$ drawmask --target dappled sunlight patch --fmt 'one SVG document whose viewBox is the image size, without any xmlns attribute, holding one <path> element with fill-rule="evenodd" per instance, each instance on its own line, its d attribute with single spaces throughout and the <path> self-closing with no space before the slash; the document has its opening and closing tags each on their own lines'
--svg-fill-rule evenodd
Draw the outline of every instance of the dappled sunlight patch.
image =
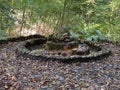
<svg viewBox="0 0 120 90">
<path fill-rule="evenodd" d="M 27 26 L 27 25 L 23 27 L 22 26 L 22 30 L 20 30 L 21 26 L 20 24 L 16 22 L 13 28 L 14 28 L 14 30 L 9 32 L 8 32 L 10 37 L 13 37 L 17 35 L 17 36 L 21 35 L 19 36 L 27 36 L 37 34 L 43 35 L 47 36 L 53 32 L 53 28 L 52 28 L 46 23 L 40 21 L 28 27 Z"/>
</svg>

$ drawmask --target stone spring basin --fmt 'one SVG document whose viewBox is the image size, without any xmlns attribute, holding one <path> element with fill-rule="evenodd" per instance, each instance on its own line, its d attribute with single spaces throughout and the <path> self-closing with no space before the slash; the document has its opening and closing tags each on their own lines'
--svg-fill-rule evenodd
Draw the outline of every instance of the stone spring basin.
<svg viewBox="0 0 120 90">
<path fill-rule="evenodd" d="M 23 55 L 25 57 L 35 60 L 47 60 L 51 59 L 52 60 L 69 61 L 81 61 L 99 58 L 102 58 L 109 55 L 110 54 L 110 50 L 109 49 L 99 45 L 100 44 L 96 44 L 92 42 L 78 40 L 80 41 L 78 43 L 74 42 L 62 43 L 53 43 L 47 42 L 47 39 L 45 38 L 34 38 L 36 39 L 32 39 L 21 42 L 18 46 L 18 47 L 16 51 L 19 55 Z M 51 48 L 50 45 L 55 47 L 53 47 Z"/>
</svg>

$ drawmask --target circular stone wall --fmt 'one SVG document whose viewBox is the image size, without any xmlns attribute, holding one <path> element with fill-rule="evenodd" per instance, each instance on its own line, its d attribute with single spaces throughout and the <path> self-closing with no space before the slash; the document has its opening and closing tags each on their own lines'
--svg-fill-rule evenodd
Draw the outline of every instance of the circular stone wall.
<svg viewBox="0 0 120 90">
<path fill-rule="evenodd" d="M 85 49 L 89 51 L 89 53 L 83 54 L 70 54 L 70 52 L 68 51 L 55 51 L 49 50 L 49 51 L 45 49 L 44 45 L 46 44 L 47 40 L 46 38 L 35 38 L 37 39 L 32 39 L 25 41 L 21 42 L 18 46 L 17 50 L 16 51 L 19 55 L 23 55 L 23 56 L 28 58 L 35 59 L 35 60 L 38 59 L 42 60 L 46 59 L 49 60 L 49 59 L 53 60 L 68 61 L 74 61 L 78 60 L 76 61 L 88 60 L 92 59 L 101 58 L 109 55 L 110 53 L 109 49 L 105 48 L 106 47 L 101 46 L 98 44 L 92 43 L 94 42 L 83 41 L 79 41 L 79 45 L 83 45 L 81 44 L 85 45 L 83 44 L 87 45 L 86 49 L 87 48 L 89 47 L 90 49 L 91 50 Z"/>
</svg>

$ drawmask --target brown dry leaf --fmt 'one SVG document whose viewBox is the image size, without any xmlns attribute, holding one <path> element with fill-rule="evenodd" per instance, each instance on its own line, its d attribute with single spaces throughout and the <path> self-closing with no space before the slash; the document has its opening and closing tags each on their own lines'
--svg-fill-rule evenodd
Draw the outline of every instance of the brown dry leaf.
<svg viewBox="0 0 120 90">
<path fill-rule="evenodd" d="M 69 50 L 68 46 L 65 45 L 63 48 L 64 51 L 68 51 Z"/>
<path fill-rule="evenodd" d="M 28 88 L 25 88 L 25 90 L 34 90 L 30 87 L 26 87 Z"/>
<path fill-rule="evenodd" d="M 13 76 L 12 75 L 11 80 L 16 80 L 16 78 L 17 77 Z"/>
<path fill-rule="evenodd" d="M 46 85 L 50 83 L 50 81 L 48 80 L 44 80 L 46 81 L 42 82 L 42 85 Z"/>
</svg>

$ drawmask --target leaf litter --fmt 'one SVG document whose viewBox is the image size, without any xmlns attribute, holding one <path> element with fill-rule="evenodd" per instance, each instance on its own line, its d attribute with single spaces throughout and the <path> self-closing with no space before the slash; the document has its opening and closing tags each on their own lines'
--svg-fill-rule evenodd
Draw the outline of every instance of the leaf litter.
<svg viewBox="0 0 120 90">
<path fill-rule="evenodd" d="M 103 60 L 98 60 L 87 62 L 77 62 L 68 64 L 66 63 L 60 63 L 56 61 L 52 61 L 52 60 L 46 62 L 38 60 L 30 60 L 29 58 L 25 58 L 16 54 L 15 51 L 19 42 L 10 43 L 6 44 L 1 44 L 0 47 L 0 90 L 120 90 L 120 46 L 115 44 L 109 43 L 100 43 L 109 47 L 112 52 L 112 56 L 111 54 L 108 58 L 101 59 Z"/>
</svg>

